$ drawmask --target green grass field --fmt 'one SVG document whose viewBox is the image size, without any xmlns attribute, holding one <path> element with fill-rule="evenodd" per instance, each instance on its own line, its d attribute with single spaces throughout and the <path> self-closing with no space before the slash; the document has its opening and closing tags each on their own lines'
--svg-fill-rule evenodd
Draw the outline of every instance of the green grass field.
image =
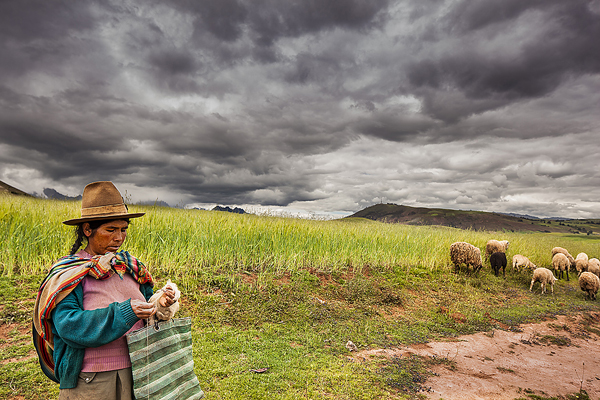
<svg viewBox="0 0 600 400">
<path fill-rule="evenodd" d="M 585 300 L 573 273 L 570 281 L 557 281 L 554 295 L 541 295 L 538 285 L 529 293 L 530 275 L 514 273 L 509 266 L 506 278 L 494 276 L 488 264 L 477 276 L 453 272 L 449 257 L 449 244 L 465 240 L 483 249 L 488 239 L 509 239 L 508 258 L 523 253 L 539 266 L 550 266 L 552 246 L 566 247 L 573 255 L 585 251 L 591 258 L 600 256 L 599 240 L 593 235 L 571 235 L 465 231 L 451 228 L 392 225 L 363 220 L 318 221 L 155 207 L 130 206 L 130 210 L 146 212 L 146 216 L 132 221 L 124 248 L 147 265 L 160 285 L 170 278 L 179 285 L 183 295 L 179 316 L 192 316 L 193 324 L 195 371 L 209 399 L 378 399 L 418 397 L 426 379 L 429 359 L 359 360 L 344 346 L 350 339 L 360 350 L 396 346 L 481 331 L 510 327 L 558 314 L 599 310 L 598 303 Z M 30 316 L 38 285 L 51 263 L 68 252 L 74 239 L 72 228 L 64 226 L 60 221 L 78 216 L 80 203 L 0 196 L 0 271 L 0 351 L 0 380 L 9 384 L 0 386 L 0 398 L 57 399 L 59 389 L 41 374 L 30 339 Z M 262 374 L 250 371 L 268 367 Z"/>
</svg>

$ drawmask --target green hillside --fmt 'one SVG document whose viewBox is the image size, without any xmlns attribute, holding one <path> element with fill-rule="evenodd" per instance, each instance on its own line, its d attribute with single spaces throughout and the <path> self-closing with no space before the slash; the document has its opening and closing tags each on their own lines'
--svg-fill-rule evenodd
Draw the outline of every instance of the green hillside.
<svg viewBox="0 0 600 400">
<path fill-rule="evenodd" d="M 346 218 L 365 218 L 376 221 L 388 223 L 395 223 L 411 225 L 433 225 L 446 226 L 465 229 L 492 231 L 561 233 L 584 234 L 600 234 L 600 219 L 574 220 L 529 219 L 488 212 L 476 211 L 468 211 L 414 207 L 392 204 L 376 204 L 353 214 Z"/>
</svg>

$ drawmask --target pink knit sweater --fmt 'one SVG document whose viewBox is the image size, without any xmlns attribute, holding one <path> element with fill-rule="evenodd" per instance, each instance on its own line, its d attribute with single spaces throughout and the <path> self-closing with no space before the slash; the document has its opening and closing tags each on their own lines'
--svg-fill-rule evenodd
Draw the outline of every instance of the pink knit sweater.
<svg viewBox="0 0 600 400">
<path fill-rule="evenodd" d="M 91 310 L 105 307 L 114 302 L 121 302 L 132 299 L 146 300 L 140 291 L 139 285 L 130 274 L 125 274 L 122 280 L 117 274 L 113 274 L 110 278 L 103 280 L 98 280 L 90 276 L 86 276 L 82 282 L 84 310 Z M 108 371 L 131 367 L 127 344 L 125 336 L 114 341 L 99 347 L 93 348 L 86 348 L 82 368 L 82 372 L 99 372 Z M 143 321 L 139 320 L 128 332 L 139 329 L 143 327 Z M 82 250 L 75 255 L 84 258 L 93 258 L 88 253 Z"/>
</svg>

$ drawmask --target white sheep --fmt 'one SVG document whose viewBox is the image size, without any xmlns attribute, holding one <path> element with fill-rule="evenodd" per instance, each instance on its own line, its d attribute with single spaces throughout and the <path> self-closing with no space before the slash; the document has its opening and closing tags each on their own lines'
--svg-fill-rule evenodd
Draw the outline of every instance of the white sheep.
<svg viewBox="0 0 600 400">
<path fill-rule="evenodd" d="M 552 256 L 553 258 L 555 254 L 560 253 L 564 254 L 568 259 L 571 265 L 571 267 L 575 267 L 575 261 L 574 259 L 567 250 L 561 247 L 554 247 L 552 250 Z"/>
<path fill-rule="evenodd" d="M 528 258 L 522 255 L 518 254 L 514 255 L 512 260 L 513 264 L 512 265 L 514 271 L 516 269 L 519 273 L 521 270 L 521 268 L 525 268 L 531 270 L 531 271 L 536 270 L 537 266 L 531 262 Z"/>
<path fill-rule="evenodd" d="M 163 288 L 156 291 L 148 301 L 150 303 L 154 304 L 157 311 L 152 316 L 148 318 L 148 325 L 152 325 L 159 321 L 166 321 L 171 319 L 179 309 L 179 304 L 180 292 L 176 284 L 168 280 L 167 284 Z M 161 302 L 162 296 L 166 297 L 164 292 L 168 288 L 172 289 L 175 295 L 174 298 L 174 303 L 170 306 L 164 306 Z"/>
<path fill-rule="evenodd" d="M 501 252 L 506 253 L 509 246 L 509 241 L 505 240 L 500 241 L 492 239 L 487 242 L 486 247 L 486 258 L 489 258 L 491 254 L 495 253 L 496 252 Z"/>
<path fill-rule="evenodd" d="M 553 285 L 557 280 L 554 276 L 551 270 L 541 267 L 534 270 L 532 280 L 531 279 L 530 291 L 532 291 L 533 286 L 535 282 L 540 282 L 543 295 L 546 291 L 546 285 L 549 284 L 551 285 L 551 291 L 553 295 Z"/>
<path fill-rule="evenodd" d="M 586 298 L 590 298 L 591 300 L 595 300 L 597 292 L 600 287 L 600 278 L 594 274 L 590 272 L 582 272 L 579 278 L 579 285 L 582 291 L 586 292 Z"/>
<path fill-rule="evenodd" d="M 557 272 L 557 276 L 561 279 L 565 270 L 566 272 L 566 277 L 569 282 L 569 269 L 571 264 L 566 256 L 562 253 L 556 253 L 553 257 L 552 261 L 553 269 Z"/>
<path fill-rule="evenodd" d="M 587 272 L 591 272 L 600 277 L 600 260 L 596 258 L 591 258 L 588 262 Z"/>
<path fill-rule="evenodd" d="M 578 274 L 579 275 L 583 272 L 587 271 L 588 267 L 588 257 L 586 253 L 580 253 L 576 256 L 575 261 L 575 267 Z"/>
<path fill-rule="evenodd" d="M 483 262 L 482 263 L 481 253 L 480 249 L 466 242 L 454 242 L 450 247 L 450 254 L 451 260 L 454 265 L 456 270 L 460 270 L 460 265 L 465 264 L 467 268 L 472 265 L 474 272 L 478 272 L 482 268 Z"/>
</svg>

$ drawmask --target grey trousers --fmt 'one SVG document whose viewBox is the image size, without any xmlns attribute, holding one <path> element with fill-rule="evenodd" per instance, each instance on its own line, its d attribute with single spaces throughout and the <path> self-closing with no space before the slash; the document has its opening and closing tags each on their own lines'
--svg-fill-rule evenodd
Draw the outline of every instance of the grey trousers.
<svg viewBox="0 0 600 400">
<path fill-rule="evenodd" d="M 59 400 L 91 400 L 95 399 L 108 400 L 134 400 L 132 372 L 131 367 L 119 370 L 94 373 L 86 372 L 80 372 L 77 387 L 72 389 L 60 389 Z"/>
</svg>

